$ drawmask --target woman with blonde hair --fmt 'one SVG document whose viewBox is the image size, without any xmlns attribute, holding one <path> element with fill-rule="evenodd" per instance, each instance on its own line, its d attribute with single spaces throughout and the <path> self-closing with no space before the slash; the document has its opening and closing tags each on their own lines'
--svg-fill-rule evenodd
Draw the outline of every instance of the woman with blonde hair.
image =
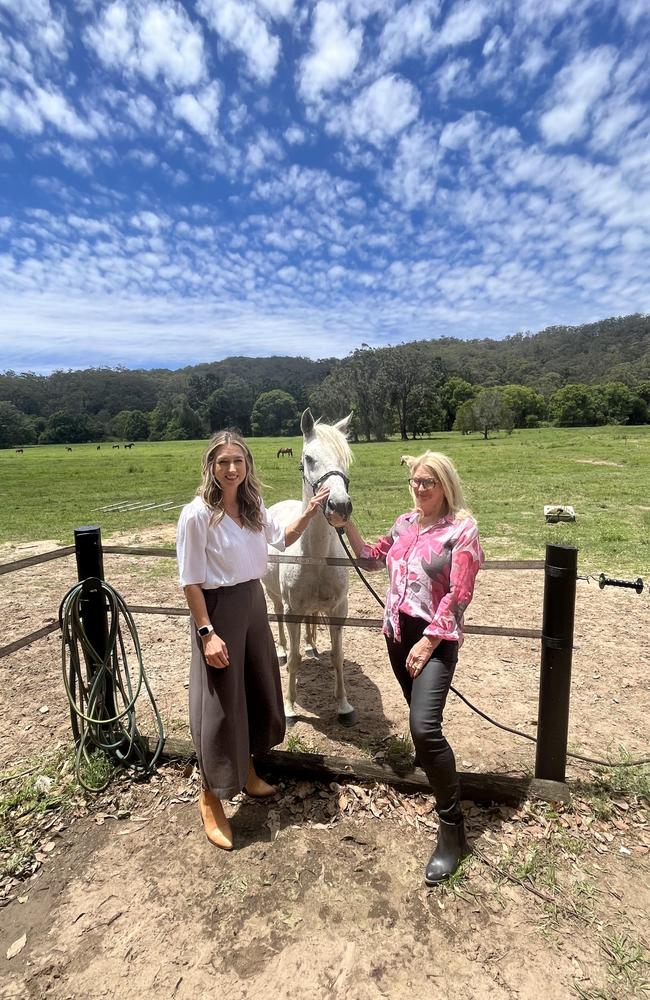
<svg viewBox="0 0 650 1000">
<path fill-rule="evenodd" d="M 383 626 L 390 662 L 410 709 L 410 728 L 418 760 L 434 791 L 439 822 L 438 842 L 425 870 L 425 884 L 433 886 L 450 878 L 468 851 L 460 802 L 460 791 L 454 755 L 442 731 L 443 712 L 463 638 L 463 613 L 472 599 L 475 577 L 484 559 L 476 522 L 465 507 L 461 485 L 454 464 L 444 454 L 428 451 L 417 457 L 401 456 L 410 471 L 409 483 L 414 509 L 399 516 L 388 533 L 374 545 L 367 544 L 350 521 L 344 527 L 356 555 L 367 569 L 389 568 L 389 583 Z"/>
<path fill-rule="evenodd" d="M 319 490 L 299 517 L 284 529 L 269 515 L 262 501 L 252 455 L 244 439 L 235 430 L 224 430 L 214 435 L 203 458 L 203 478 L 196 497 L 181 511 L 177 532 L 177 552 L 180 578 L 193 623 L 189 694 L 190 727 L 202 778 L 200 810 L 208 840 L 227 851 L 233 847 L 232 832 L 221 802 L 242 790 L 255 797 L 267 797 L 276 791 L 256 774 L 252 758 L 282 741 L 286 729 L 278 663 L 260 579 L 267 570 L 267 543 L 280 550 L 296 541 L 330 494 L 326 487 Z"/>
</svg>

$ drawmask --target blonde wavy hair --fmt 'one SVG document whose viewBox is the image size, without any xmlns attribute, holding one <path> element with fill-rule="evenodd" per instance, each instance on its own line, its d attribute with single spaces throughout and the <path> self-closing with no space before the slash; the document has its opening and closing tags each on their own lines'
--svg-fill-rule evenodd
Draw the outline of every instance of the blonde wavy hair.
<svg viewBox="0 0 650 1000">
<path fill-rule="evenodd" d="M 222 490 L 214 475 L 214 465 L 217 455 L 218 449 L 224 445 L 235 445 L 243 451 L 246 464 L 246 475 L 244 480 L 239 486 L 237 492 L 243 524 L 251 530 L 261 531 L 263 527 L 261 509 L 261 491 L 262 485 L 256 474 L 252 453 L 242 436 L 233 429 L 227 429 L 214 434 L 202 459 L 202 480 L 197 493 L 211 510 L 210 524 L 219 524 L 225 515 Z"/>
<path fill-rule="evenodd" d="M 401 464 L 406 464 L 409 470 L 409 477 L 418 469 L 423 467 L 440 482 L 443 490 L 447 511 L 456 520 L 471 516 L 471 511 L 466 507 L 463 492 L 458 473 L 452 461 L 444 454 L 427 450 L 419 456 L 402 455 Z M 409 488 L 414 504 L 417 505 L 417 500 L 414 492 L 409 483 Z"/>
</svg>

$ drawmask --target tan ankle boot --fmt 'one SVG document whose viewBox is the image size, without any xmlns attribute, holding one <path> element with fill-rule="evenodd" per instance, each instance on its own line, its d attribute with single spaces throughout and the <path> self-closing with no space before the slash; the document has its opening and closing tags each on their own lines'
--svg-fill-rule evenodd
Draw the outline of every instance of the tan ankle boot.
<svg viewBox="0 0 650 1000">
<path fill-rule="evenodd" d="M 252 758 L 249 762 L 249 769 L 247 781 L 244 790 L 249 796 L 257 798 L 266 798 L 276 794 L 277 790 L 276 786 L 271 785 L 258 776 L 254 768 Z"/>
<path fill-rule="evenodd" d="M 202 790 L 199 799 L 199 806 L 206 835 L 209 841 L 216 846 L 224 850 L 232 850 L 233 844 L 232 831 L 220 800 L 210 792 Z"/>
</svg>

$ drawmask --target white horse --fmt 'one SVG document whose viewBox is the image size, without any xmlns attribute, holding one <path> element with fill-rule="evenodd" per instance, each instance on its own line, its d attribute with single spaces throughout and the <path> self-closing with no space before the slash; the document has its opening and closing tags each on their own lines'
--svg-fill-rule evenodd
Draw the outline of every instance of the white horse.
<svg viewBox="0 0 650 1000">
<path fill-rule="evenodd" d="M 353 507 L 348 492 L 347 470 L 353 458 L 345 435 L 352 414 L 332 426 L 315 422 L 309 407 L 302 415 L 301 424 L 303 439 L 301 466 L 303 478 L 303 500 L 286 500 L 273 505 L 269 510 L 280 523 L 286 525 L 296 518 L 321 486 L 329 486 L 330 494 L 323 513 L 312 518 L 300 539 L 286 550 L 286 554 L 320 559 L 346 556 L 330 521 L 334 520 L 339 524 L 349 518 Z M 263 581 L 276 613 L 299 616 L 324 614 L 330 617 L 346 617 L 348 608 L 348 569 L 344 566 L 290 563 L 271 564 Z M 286 717 L 289 723 L 296 720 L 296 694 L 297 672 L 301 661 L 300 648 L 300 623 L 278 622 L 280 641 L 277 652 L 281 663 L 286 657 L 285 624 L 289 639 L 288 661 L 288 684 L 284 699 Z M 343 675 L 342 625 L 330 625 L 331 660 L 334 671 L 334 689 L 339 721 L 348 727 L 356 722 L 355 712 L 347 699 Z M 307 654 L 315 655 L 315 625 L 307 625 Z"/>
</svg>

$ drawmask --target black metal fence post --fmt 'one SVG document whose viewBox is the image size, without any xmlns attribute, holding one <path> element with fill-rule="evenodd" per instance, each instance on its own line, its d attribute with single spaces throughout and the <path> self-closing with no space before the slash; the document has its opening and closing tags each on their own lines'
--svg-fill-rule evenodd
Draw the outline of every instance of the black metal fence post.
<svg viewBox="0 0 650 1000">
<path fill-rule="evenodd" d="M 99 584 L 104 578 L 103 553 L 100 528 L 95 526 L 86 526 L 74 530 L 75 548 L 78 580 L 84 583 L 80 612 L 86 636 L 101 660 L 105 657 L 108 643 L 108 619 L 106 601 Z M 103 697 L 106 718 L 116 715 L 112 685 L 106 684 Z M 90 681 L 98 666 L 86 657 L 87 676 Z M 73 729 L 77 726 L 73 717 Z"/>
<path fill-rule="evenodd" d="M 560 781 L 565 781 L 569 714 L 577 571 L 577 549 L 571 546 L 547 544 L 546 553 L 538 719 L 535 777 Z"/>
</svg>

